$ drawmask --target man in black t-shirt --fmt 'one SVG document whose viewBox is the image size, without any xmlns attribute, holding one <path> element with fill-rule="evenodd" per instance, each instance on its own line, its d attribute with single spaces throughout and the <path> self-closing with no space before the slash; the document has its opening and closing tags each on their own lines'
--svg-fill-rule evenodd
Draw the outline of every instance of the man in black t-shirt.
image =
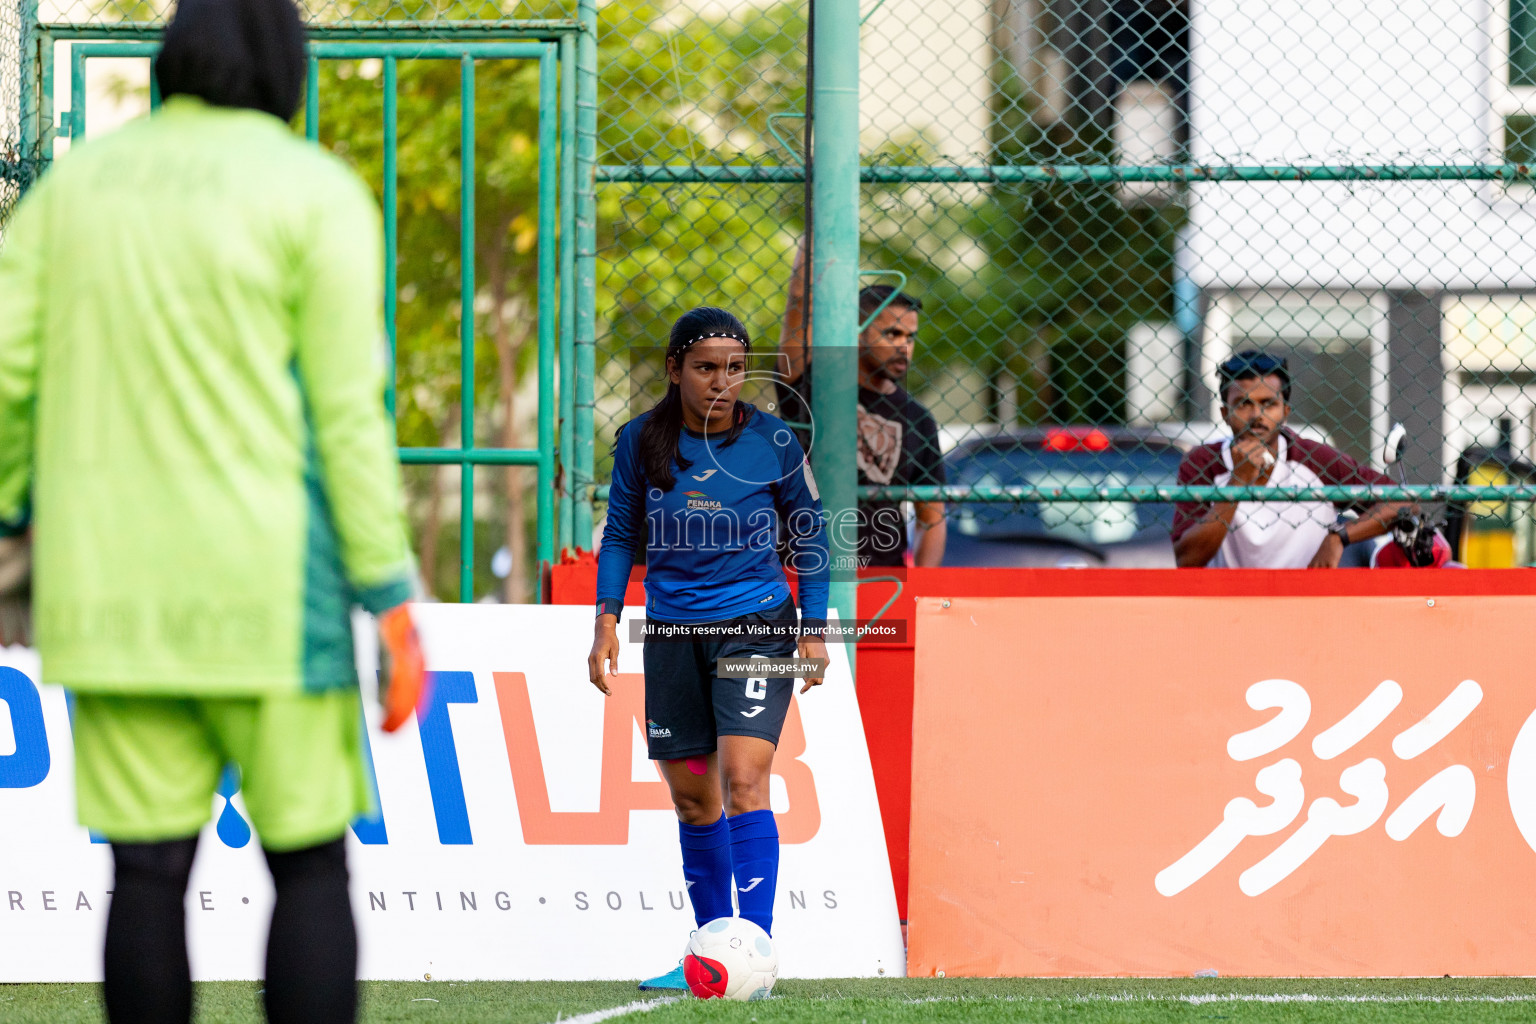
<svg viewBox="0 0 1536 1024">
<path fill-rule="evenodd" d="M 945 477 L 936 423 L 930 413 L 900 385 L 911 362 L 922 303 L 885 285 L 863 288 L 858 296 L 861 322 L 884 303 L 884 307 L 859 335 L 859 390 L 857 418 L 858 485 L 943 485 Z M 780 417 L 792 423 L 808 423 L 811 388 L 808 306 L 803 269 L 805 254 L 802 245 L 792 275 L 779 349 L 777 389 Z M 862 565 L 904 566 L 908 539 L 899 501 L 861 501 L 858 550 Z M 946 537 L 943 503 L 916 502 L 917 534 L 912 563 L 918 566 L 938 566 L 942 560 Z M 811 439 L 802 432 L 802 445 L 812 451 Z"/>
</svg>

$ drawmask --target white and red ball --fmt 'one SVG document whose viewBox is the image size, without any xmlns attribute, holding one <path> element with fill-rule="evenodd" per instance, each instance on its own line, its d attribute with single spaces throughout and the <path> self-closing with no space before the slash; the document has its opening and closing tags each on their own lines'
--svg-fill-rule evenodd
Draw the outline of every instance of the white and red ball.
<svg viewBox="0 0 1536 1024">
<path fill-rule="evenodd" d="M 684 975 L 692 993 L 699 998 L 718 998 L 747 1001 L 767 998 L 777 979 L 778 958 L 771 939 L 763 929 L 751 921 L 737 917 L 722 917 L 706 923 L 693 934 L 684 958 Z"/>
</svg>

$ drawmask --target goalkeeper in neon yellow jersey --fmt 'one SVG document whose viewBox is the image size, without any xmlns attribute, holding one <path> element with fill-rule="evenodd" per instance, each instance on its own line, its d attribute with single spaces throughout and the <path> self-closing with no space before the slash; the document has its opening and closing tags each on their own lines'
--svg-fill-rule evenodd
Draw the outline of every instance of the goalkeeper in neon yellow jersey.
<svg viewBox="0 0 1536 1024">
<path fill-rule="evenodd" d="M 112 841 L 116 878 L 105 943 L 105 1004 L 113 1021 L 187 1021 L 192 1006 L 182 904 L 197 841 L 225 763 L 239 764 L 245 800 L 277 889 L 266 966 L 265 1002 L 271 1021 L 342 1022 L 356 1016 L 356 936 L 348 898 L 344 831 L 369 802 L 349 613 L 355 603 L 379 615 L 393 665 L 385 728 L 398 727 L 418 701 L 423 673 L 408 609 L 410 557 L 391 429 L 383 407 L 380 221 L 369 190 L 341 163 L 295 136 L 287 126 L 303 94 L 305 29 L 290 0 L 181 0 L 154 68 L 165 106 L 152 117 L 75 147 L 24 196 L 0 244 L 0 530 L 33 533 L 33 615 L 45 680 L 72 689 L 79 818 Z"/>
</svg>

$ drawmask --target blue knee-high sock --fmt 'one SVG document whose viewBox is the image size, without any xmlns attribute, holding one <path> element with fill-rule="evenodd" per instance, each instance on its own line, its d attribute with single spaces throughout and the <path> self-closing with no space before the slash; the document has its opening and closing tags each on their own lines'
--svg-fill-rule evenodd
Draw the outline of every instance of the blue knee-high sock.
<svg viewBox="0 0 1536 1024">
<path fill-rule="evenodd" d="M 729 818 L 731 837 L 731 856 L 740 916 L 758 925 L 771 935 L 773 911 L 779 862 L 779 836 L 773 812 L 765 809 L 745 813 Z"/>
<path fill-rule="evenodd" d="M 697 925 L 701 926 L 714 919 L 732 916 L 731 892 L 732 864 L 731 848 L 732 831 L 723 814 L 715 823 L 705 826 L 696 826 L 679 822 L 684 874 Z"/>
</svg>

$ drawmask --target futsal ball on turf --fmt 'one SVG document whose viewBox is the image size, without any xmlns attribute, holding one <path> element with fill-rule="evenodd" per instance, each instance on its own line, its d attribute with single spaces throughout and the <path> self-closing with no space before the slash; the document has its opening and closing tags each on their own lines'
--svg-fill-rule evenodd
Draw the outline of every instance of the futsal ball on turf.
<svg viewBox="0 0 1536 1024">
<path fill-rule="evenodd" d="M 740 917 L 723 917 L 711 921 L 699 928 L 691 938 L 684 960 L 685 978 L 692 993 L 699 998 L 721 998 L 740 1001 L 748 1001 L 766 998 L 776 982 L 778 967 L 777 953 L 769 936 L 758 925 Z"/>
</svg>

